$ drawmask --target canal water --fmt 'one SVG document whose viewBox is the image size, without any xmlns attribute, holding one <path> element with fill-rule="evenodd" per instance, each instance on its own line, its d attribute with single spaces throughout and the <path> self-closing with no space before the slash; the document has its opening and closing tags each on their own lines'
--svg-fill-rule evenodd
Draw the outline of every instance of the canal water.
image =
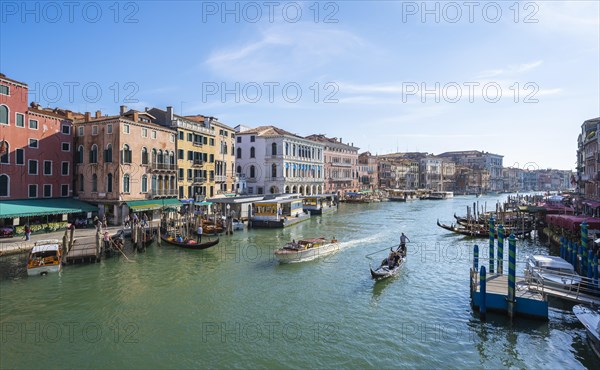
<svg viewBox="0 0 600 370">
<path fill-rule="evenodd" d="M 571 312 L 572 304 L 551 301 L 549 322 L 521 319 L 511 322 L 503 316 L 490 314 L 484 323 L 470 308 L 469 281 L 473 240 L 451 234 L 436 226 L 436 220 L 453 222 L 453 213 L 464 214 L 475 197 L 459 196 L 446 201 L 416 201 L 405 203 L 342 204 L 337 213 L 312 218 L 306 222 L 281 230 L 246 230 L 222 237 L 218 246 L 205 251 L 180 250 L 175 247 L 152 245 L 147 253 L 106 260 L 94 265 L 68 266 L 61 273 L 42 277 L 26 277 L 26 255 L 0 258 L 0 284 L 1 368 L 8 368 L 324 368 L 416 368 L 592 368 L 599 364 L 586 342 L 585 331 Z M 279 265 L 273 258 L 273 251 L 292 239 L 325 236 L 341 240 L 340 251 L 326 259 L 291 265 Z M 370 279 L 369 262 L 378 263 L 387 253 L 370 254 L 397 245 L 401 231 L 410 238 L 408 261 L 398 277 L 376 283 Z M 523 261 L 526 254 L 549 251 L 546 246 L 534 240 L 517 243 L 518 261 Z M 484 197 L 476 199 L 492 208 L 498 198 Z M 479 240 L 485 255 L 487 240 Z"/>
</svg>

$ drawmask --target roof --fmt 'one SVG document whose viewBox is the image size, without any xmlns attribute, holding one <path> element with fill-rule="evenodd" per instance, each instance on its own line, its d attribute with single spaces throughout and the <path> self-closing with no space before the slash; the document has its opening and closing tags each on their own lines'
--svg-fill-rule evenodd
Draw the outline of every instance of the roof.
<svg viewBox="0 0 600 370">
<path fill-rule="evenodd" d="M 59 250 L 59 245 L 57 244 L 44 244 L 46 245 L 42 245 L 34 246 L 31 252 L 33 253 L 49 251 L 55 251 Z"/>
<path fill-rule="evenodd" d="M 0 204 L 0 218 L 11 218 L 63 214 L 90 212 L 97 211 L 97 207 L 81 201 L 70 198 L 51 198 L 49 199 L 35 199 L 13 200 L 2 201 Z"/>
<path fill-rule="evenodd" d="M 4 80 L 8 82 L 14 83 L 22 85 L 27 86 L 27 84 L 23 82 L 18 81 L 10 78 L 6 77 L 6 75 L 2 73 L 0 73 L 0 79 Z"/>
<path fill-rule="evenodd" d="M 258 127 L 243 131 L 238 133 L 238 135 L 243 134 L 252 134 L 260 136 L 290 136 L 298 138 L 305 139 L 305 138 L 274 126 L 258 126 Z"/>
</svg>

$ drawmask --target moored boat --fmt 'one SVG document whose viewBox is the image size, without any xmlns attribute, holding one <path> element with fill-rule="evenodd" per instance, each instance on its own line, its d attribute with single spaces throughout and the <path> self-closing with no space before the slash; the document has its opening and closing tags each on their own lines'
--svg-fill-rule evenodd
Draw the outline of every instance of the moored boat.
<svg viewBox="0 0 600 370">
<path fill-rule="evenodd" d="M 234 231 L 244 230 L 244 224 L 241 220 L 235 219 L 233 219 L 232 222 L 232 227 Z"/>
<path fill-rule="evenodd" d="M 575 315 L 578 319 L 584 326 L 586 328 L 588 340 L 593 350 L 598 357 L 600 357 L 600 309 L 596 307 L 597 308 L 592 308 L 582 305 L 577 305 L 573 307 L 573 311 Z"/>
<path fill-rule="evenodd" d="M 428 195 L 422 197 L 419 199 L 426 200 L 440 200 L 449 199 L 454 197 L 454 193 L 449 191 L 440 191 L 438 192 L 432 192 Z"/>
<path fill-rule="evenodd" d="M 576 288 L 582 281 L 580 276 L 575 271 L 573 265 L 562 258 L 557 256 L 535 255 L 527 257 L 525 276 L 535 279 L 536 282 L 551 288 L 568 289 Z"/>
<path fill-rule="evenodd" d="M 402 267 L 406 261 L 406 251 L 395 251 L 394 252 L 392 248 L 390 255 L 382 261 L 379 267 L 374 270 L 371 265 L 370 268 L 371 277 L 376 280 L 380 280 L 391 277 L 397 275 Z"/>
<path fill-rule="evenodd" d="M 62 251 L 60 243 L 56 240 L 45 240 L 36 242 L 33 248 L 29 254 L 27 266 L 27 272 L 28 276 L 39 275 L 44 275 L 51 272 L 59 272 L 62 267 Z"/>
<path fill-rule="evenodd" d="M 180 247 L 186 249 L 196 249 L 198 250 L 207 249 L 219 243 L 219 238 L 210 241 L 198 243 L 193 239 L 184 239 L 180 237 L 178 238 L 171 236 L 160 235 L 161 240 L 169 244 Z"/>
<path fill-rule="evenodd" d="M 336 239 L 328 240 L 324 238 L 314 238 L 312 239 L 305 239 L 288 243 L 282 248 L 274 252 L 275 256 L 280 263 L 293 263 L 309 261 L 329 255 L 339 250 L 339 243 Z"/>
<path fill-rule="evenodd" d="M 335 200 L 335 196 L 330 194 L 323 194 L 319 195 L 315 195 L 307 196 L 303 198 L 303 210 L 313 215 L 319 215 L 337 210 L 337 208 Z"/>
</svg>

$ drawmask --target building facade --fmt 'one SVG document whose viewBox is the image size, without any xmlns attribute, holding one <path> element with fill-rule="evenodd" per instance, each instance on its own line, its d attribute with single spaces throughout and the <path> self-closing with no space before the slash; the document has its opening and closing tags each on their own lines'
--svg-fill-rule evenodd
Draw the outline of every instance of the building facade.
<svg viewBox="0 0 600 370">
<path fill-rule="evenodd" d="M 448 159 L 459 165 L 471 168 L 475 170 L 480 170 L 484 169 L 488 171 L 489 175 L 489 187 L 481 190 L 484 192 L 489 191 L 496 192 L 504 190 L 503 161 L 503 157 L 502 155 L 472 150 L 470 151 L 463 151 L 447 152 L 437 155 L 439 157 Z"/>
<path fill-rule="evenodd" d="M 599 147 L 598 140 L 600 125 L 600 117 L 587 120 L 581 125 L 581 132 L 578 137 L 577 164 L 577 169 L 578 179 L 577 177 L 578 192 L 587 198 L 596 199 L 600 199 L 600 180 L 598 164 L 600 160 L 598 152 Z"/>
<path fill-rule="evenodd" d="M 157 205 L 165 204 L 165 199 L 177 199 L 176 176 L 176 132 L 153 122 L 156 118 L 147 112 L 140 112 L 121 106 L 119 116 L 103 116 L 99 110 L 93 118 L 87 111 L 83 118 L 74 122 L 75 138 L 75 193 L 81 199 L 98 205 L 100 216 L 106 215 L 110 223 L 119 224 L 130 212 L 136 201 L 154 200 Z"/>
<path fill-rule="evenodd" d="M 273 126 L 262 126 L 250 129 L 239 125 L 236 129 L 236 173 L 245 178 L 247 194 L 299 193 L 305 195 L 320 194 L 324 192 L 324 145 L 304 138 Z"/>
<path fill-rule="evenodd" d="M 374 191 L 374 190 L 378 189 L 378 185 L 379 181 L 378 176 L 378 160 L 376 156 L 372 156 L 369 151 L 359 154 L 358 159 L 358 186 L 361 191 L 366 190 Z"/>
<path fill-rule="evenodd" d="M 333 193 L 344 196 L 346 192 L 355 192 L 359 189 L 358 185 L 359 181 L 358 168 L 358 148 L 350 144 L 343 143 L 341 138 L 329 138 L 321 134 L 316 134 L 305 137 L 306 139 L 320 143 L 324 145 L 325 188 L 324 193 Z"/>
<path fill-rule="evenodd" d="M 0 200 L 72 197 L 73 161 L 73 148 L 72 121 L 64 111 L 42 108 L 34 102 L 28 108 L 28 85 L 0 75 Z"/>
</svg>

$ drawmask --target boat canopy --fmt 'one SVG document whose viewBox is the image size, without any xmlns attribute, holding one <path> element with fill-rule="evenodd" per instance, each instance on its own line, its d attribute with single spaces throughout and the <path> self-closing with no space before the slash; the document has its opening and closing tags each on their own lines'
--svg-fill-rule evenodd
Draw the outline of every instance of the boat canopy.
<svg viewBox="0 0 600 370">
<path fill-rule="evenodd" d="M 596 218 L 590 217 L 569 215 L 548 214 L 546 217 L 546 221 L 548 224 L 557 226 L 573 231 L 579 231 L 581 223 L 585 221 L 588 225 L 588 229 L 600 229 L 600 218 Z"/>
<path fill-rule="evenodd" d="M 536 263 L 539 267 L 546 268 L 565 269 L 569 270 L 573 270 L 573 266 L 569 263 L 560 257 L 554 256 L 539 255 L 535 255 L 531 257 Z"/>
<path fill-rule="evenodd" d="M 59 249 L 59 245 L 57 244 L 48 244 L 46 245 L 42 245 L 34 246 L 32 250 L 32 254 L 41 252 L 54 251 L 58 251 Z"/>
</svg>

